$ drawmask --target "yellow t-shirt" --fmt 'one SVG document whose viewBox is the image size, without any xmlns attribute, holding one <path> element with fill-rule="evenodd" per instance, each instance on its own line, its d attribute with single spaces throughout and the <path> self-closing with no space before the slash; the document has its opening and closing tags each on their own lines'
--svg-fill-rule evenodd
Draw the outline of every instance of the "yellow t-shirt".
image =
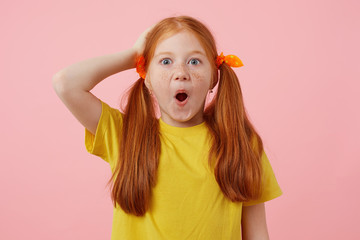
<svg viewBox="0 0 360 240">
<path fill-rule="evenodd" d="M 281 195 L 282 193 L 265 152 L 262 158 L 264 170 L 264 193 L 259 200 L 245 203 L 233 203 L 223 195 L 213 174 L 208 165 L 208 153 L 210 145 L 208 130 L 204 122 L 193 127 L 181 128 L 168 125 L 160 119 L 161 156 L 159 160 L 157 185 L 153 188 L 150 208 L 143 217 L 139 217 L 124 213 L 120 207 L 114 208 L 111 240 L 144 240 L 148 239 L 155 240 L 174 240 L 195 239 L 199 240 L 220 239 L 241 239 L 241 224 L 242 206 L 248 206 L 271 200 Z M 85 144 L 88 152 L 97 156 L 108 162 L 113 173 L 115 167 L 115 163 L 119 155 L 119 134 L 122 124 L 122 113 L 102 101 L 102 111 L 95 136 L 85 128 Z"/>
</svg>

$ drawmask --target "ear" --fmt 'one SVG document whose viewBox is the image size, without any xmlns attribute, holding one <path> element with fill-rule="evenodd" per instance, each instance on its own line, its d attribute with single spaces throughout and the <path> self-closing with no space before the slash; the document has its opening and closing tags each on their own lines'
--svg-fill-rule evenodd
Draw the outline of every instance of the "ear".
<svg viewBox="0 0 360 240">
<path fill-rule="evenodd" d="M 218 82 L 218 77 L 219 79 L 218 72 L 217 70 L 216 70 L 212 78 L 212 80 L 210 84 L 209 91 L 214 89 Z"/>
<path fill-rule="evenodd" d="M 149 91 L 152 92 L 152 88 L 151 83 L 148 77 L 146 75 L 144 82 Z"/>
</svg>

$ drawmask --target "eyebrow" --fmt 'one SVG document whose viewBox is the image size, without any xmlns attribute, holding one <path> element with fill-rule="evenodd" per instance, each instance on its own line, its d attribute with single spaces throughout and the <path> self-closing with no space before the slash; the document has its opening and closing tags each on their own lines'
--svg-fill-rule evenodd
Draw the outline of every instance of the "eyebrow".
<svg viewBox="0 0 360 240">
<path fill-rule="evenodd" d="M 154 56 L 154 58 L 160 55 L 173 55 L 173 53 L 171 52 L 161 52 L 157 54 Z M 206 56 L 203 52 L 196 50 L 192 51 L 191 50 L 190 54 L 199 54 L 205 56 Z"/>
</svg>

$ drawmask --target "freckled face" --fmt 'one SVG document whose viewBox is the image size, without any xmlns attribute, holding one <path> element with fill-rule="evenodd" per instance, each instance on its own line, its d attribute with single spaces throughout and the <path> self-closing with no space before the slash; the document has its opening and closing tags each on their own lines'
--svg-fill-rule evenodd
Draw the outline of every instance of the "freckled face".
<svg viewBox="0 0 360 240">
<path fill-rule="evenodd" d="M 187 31 L 182 31 L 160 42 L 155 49 L 154 56 L 148 68 L 145 81 L 146 85 L 152 92 L 155 96 L 159 104 L 162 120 L 169 125 L 180 127 L 188 127 L 200 124 L 203 120 L 203 114 L 205 99 L 210 88 L 212 68 L 205 51 L 195 36 Z"/>
</svg>

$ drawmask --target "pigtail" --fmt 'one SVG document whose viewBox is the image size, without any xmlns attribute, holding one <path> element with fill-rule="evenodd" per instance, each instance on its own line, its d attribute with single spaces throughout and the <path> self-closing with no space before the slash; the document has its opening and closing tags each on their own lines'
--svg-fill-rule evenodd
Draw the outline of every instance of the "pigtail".
<svg viewBox="0 0 360 240">
<path fill-rule="evenodd" d="M 120 134 L 120 144 L 121 154 L 113 175 L 110 181 L 116 178 L 112 191 L 112 198 L 115 208 L 118 203 L 125 212 L 139 216 L 143 216 L 149 207 L 152 187 L 156 185 L 156 174 L 158 166 L 160 150 L 159 127 L 158 121 L 156 118 L 152 99 L 149 92 L 144 83 L 144 79 L 140 78 L 132 87 L 129 92 L 127 103 L 123 117 L 122 131 Z"/>
<path fill-rule="evenodd" d="M 263 148 L 262 141 L 254 128 L 248 119 L 244 106 L 240 85 L 237 77 L 234 71 L 226 64 L 220 65 L 220 76 L 217 94 L 212 102 L 206 110 L 204 117 L 213 139 L 213 144 L 210 150 L 209 159 L 209 165 L 215 164 L 214 171 L 215 177 L 223 193 L 232 201 L 246 201 L 259 198 L 261 194 L 261 177 L 262 173 L 261 162 L 261 155 Z"/>
</svg>

